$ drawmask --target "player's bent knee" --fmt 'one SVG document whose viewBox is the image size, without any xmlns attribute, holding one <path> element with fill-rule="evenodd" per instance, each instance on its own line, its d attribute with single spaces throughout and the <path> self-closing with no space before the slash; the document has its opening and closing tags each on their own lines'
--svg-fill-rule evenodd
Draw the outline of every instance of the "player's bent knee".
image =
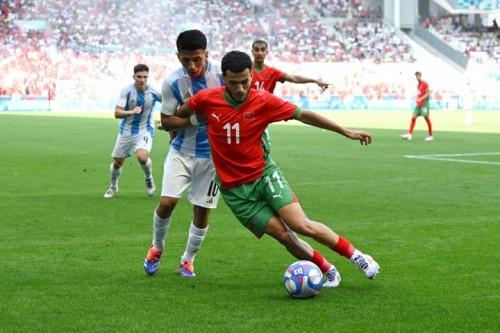
<svg viewBox="0 0 500 333">
<path fill-rule="evenodd" d="M 113 168 L 116 169 L 120 169 L 122 167 L 124 160 L 122 159 L 117 159 L 115 158 L 113 162 Z"/>
<path fill-rule="evenodd" d="M 148 157 L 146 157 L 140 156 L 142 157 L 137 157 L 138 162 L 142 165 L 145 165 L 148 161 Z"/>
<path fill-rule="evenodd" d="M 178 199 L 169 197 L 161 197 L 160 202 L 158 207 L 160 211 L 165 212 L 171 212 L 175 207 L 178 201 Z"/>
</svg>

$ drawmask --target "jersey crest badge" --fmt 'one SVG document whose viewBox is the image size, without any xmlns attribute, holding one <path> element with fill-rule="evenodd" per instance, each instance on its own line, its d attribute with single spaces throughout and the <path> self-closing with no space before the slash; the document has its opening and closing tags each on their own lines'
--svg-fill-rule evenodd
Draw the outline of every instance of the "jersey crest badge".
<svg viewBox="0 0 500 333">
<path fill-rule="evenodd" d="M 249 121 L 254 119 L 255 117 L 255 112 L 244 112 L 243 114 L 243 118 L 245 121 Z"/>
</svg>

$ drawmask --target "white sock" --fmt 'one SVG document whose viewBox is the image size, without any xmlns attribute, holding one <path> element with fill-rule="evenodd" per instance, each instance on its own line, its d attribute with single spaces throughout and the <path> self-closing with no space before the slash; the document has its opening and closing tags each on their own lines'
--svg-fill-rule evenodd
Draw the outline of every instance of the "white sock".
<svg viewBox="0 0 500 333">
<path fill-rule="evenodd" d="M 111 163 L 110 168 L 110 176 L 111 182 L 110 187 L 115 188 L 113 189 L 118 189 L 118 180 L 121 173 L 121 168 L 117 169 L 114 168 L 113 163 Z"/>
<path fill-rule="evenodd" d="M 165 219 L 160 218 L 155 210 L 153 218 L 153 244 L 152 244 L 154 248 L 159 250 L 163 249 L 165 245 L 166 235 L 167 235 L 170 223 L 170 218 L 172 217 L 168 217 Z"/>
<path fill-rule="evenodd" d="M 145 179 L 151 179 L 152 177 L 152 162 L 150 158 L 148 158 L 148 161 L 143 166 L 141 163 L 141 166 L 145 174 Z"/>
<path fill-rule="evenodd" d="M 189 237 L 185 251 L 181 258 L 181 262 L 190 261 L 194 261 L 194 257 L 200 248 L 203 241 L 208 230 L 208 227 L 204 229 L 197 228 L 192 222 L 189 231 Z"/>
</svg>

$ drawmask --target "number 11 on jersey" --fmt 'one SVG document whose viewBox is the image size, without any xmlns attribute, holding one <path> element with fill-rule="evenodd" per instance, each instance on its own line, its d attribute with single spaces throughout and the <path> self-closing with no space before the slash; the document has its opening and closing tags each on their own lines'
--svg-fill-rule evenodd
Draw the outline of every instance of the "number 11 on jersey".
<svg viewBox="0 0 500 333">
<path fill-rule="evenodd" d="M 235 134 L 235 143 L 238 144 L 240 143 L 240 134 L 239 123 L 235 123 L 232 127 L 230 123 L 226 123 L 223 127 L 226 131 L 227 135 L 227 143 L 230 144 L 232 143 L 232 130 L 234 130 Z"/>
</svg>

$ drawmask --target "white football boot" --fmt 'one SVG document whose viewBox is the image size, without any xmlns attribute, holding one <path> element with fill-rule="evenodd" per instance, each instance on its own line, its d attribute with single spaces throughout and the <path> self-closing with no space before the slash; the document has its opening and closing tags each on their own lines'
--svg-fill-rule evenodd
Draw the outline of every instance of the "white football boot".
<svg viewBox="0 0 500 333">
<path fill-rule="evenodd" d="M 153 196 L 156 190 L 155 184 L 152 178 L 145 180 L 146 184 L 146 191 L 148 196 Z"/>
<path fill-rule="evenodd" d="M 412 140 L 412 134 L 408 133 L 401 135 L 401 138 L 408 141 Z"/>
<path fill-rule="evenodd" d="M 337 269 L 332 264 L 332 266 L 325 274 L 326 280 L 323 284 L 324 289 L 325 288 L 334 288 L 339 286 L 341 279 L 340 275 Z"/>
<path fill-rule="evenodd" d="M 374 279 L 375 277 L 379 272 L 380 266 L 371 256 L 364 254 L 357 250 L 356 250 L 352 256 L 350 260 L 360 269 L 363 271 L 368 279 Z"/>
<path fill-rule="evenodd" d="M 104 198 L 112 198 L 117 194 L 118 190 L 118 188 L 116 188 L 110 187 L 104 195 Z"/>
</svg>

